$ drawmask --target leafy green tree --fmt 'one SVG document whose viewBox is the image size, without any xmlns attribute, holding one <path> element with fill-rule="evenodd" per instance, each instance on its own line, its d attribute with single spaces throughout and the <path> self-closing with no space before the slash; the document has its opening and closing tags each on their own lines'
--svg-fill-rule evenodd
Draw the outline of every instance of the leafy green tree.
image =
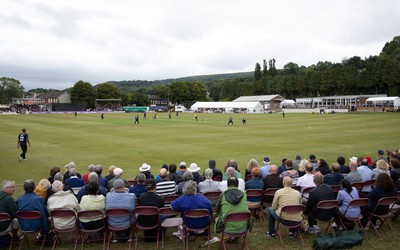
<svg viewBox="0 0 400 250">
<path fill-rule="evenodd" d="M 120 99 L 121 97 L 121 92 L 119 88 L 112 84 L 107 83 L 103 83 L 95 86 L 94 88 L 96 92 L 96 95 L 97 99 Z"/>
<path fill-rule="evenodd" d="M 169 98 L 169 97 L 171 90 L 169 86 L 167 85 L 156 85 L 158 86 L 154 86 L 152 93 L 153 91 L 153 93 L 161 98 Z"/>
<path fill-rule="evenodd" d="M 206 87 L 204 83 L 199 81 L 197 81 L 189 83 L 190 93 L 191 91 L 191 96 L 189 101 L 193 102 L 193 103 L 197 101 L 206 101 L 207 99 L 207 91 Z"/>
<path fill-rule="evenodd" d="M 89 83 L 81 80 L 77 82 L 71 90 L 71 102 L 74 103 L 82 103 L 86 104 L 88 108 L 94 108 L 95 106 L 96 92 L 92 85 Z"/>
<path fill-rule="evenodd" d="M 254 74 L 254 78 L 256 81 L 260 79 L 261 79 L 262 76 L 261 67 L 259 63 L 256 63 L 255 68 Z"/>
<path fill-rule="evenodd" d="M 170 99 L 170 100 L 172 103 L 183 104 L 187 106 L 189 100 L 191 95 L 190 92 L 190 90 L 187 83 L 185 82 L 175 82 L 170 85 L 171 92 Z"/>
<path fill-rule="evenodd" d="M 12 78 L 5 77 L 1 77 L 3 78 L 0 78 L 0 103 L 7 103 L 9 102 L 11 98 L 20 98 L 23 96 L 24 88 L 21 83 L 17 80 Z"/>
</svg>

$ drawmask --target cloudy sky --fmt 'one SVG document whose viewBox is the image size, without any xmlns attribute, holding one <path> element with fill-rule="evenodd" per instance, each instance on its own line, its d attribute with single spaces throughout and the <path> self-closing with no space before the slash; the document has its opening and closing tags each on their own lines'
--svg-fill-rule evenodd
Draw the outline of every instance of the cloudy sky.
<svg viewBox="0 0 400 250">
<path fill-rule="evenodd" d="M 337 0 L 333 1 L 313 0 L 284 0 L 280 1 L 260 0 L 105 0 L 2 0 L 0 11 L 0 77 L 11 77 L 20 81 L 27 90 L 40 87 L 61 89 L 72 87 L 79 79 L 95 84 L 111 80 L 156 80 L 196 75 L 252 71 L 256 62 L 262 63 L 263 59 L 275 58 L 277 68 L 282 68 L 286 63 L 291 62 L 306 66 L 322 61 L 340 62 L 344 57 L 378 55 L 385 43 L 400 35 L 400 0 Z"/>
</svg>

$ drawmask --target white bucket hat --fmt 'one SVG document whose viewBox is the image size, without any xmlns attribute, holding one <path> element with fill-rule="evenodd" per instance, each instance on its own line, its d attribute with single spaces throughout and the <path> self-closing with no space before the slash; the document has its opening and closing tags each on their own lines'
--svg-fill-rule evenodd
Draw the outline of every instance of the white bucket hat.
<svg viewBox="0 0 400 250">
<path fill-rule="evenodd" d="M 191 163 L 189 168 L 188 171 L 193 172 L 198 172 L 196 171 L 200 170 L 200 166 L 199 168 L 196 163 Z"/>
<path fill-rule="evenodd" d="M 140 166 L 139 171 L 143 172 L 148 171 L 150 170 L 151 166 L 145 163 L 143 163 L 141 167 Z"/>
</svg>

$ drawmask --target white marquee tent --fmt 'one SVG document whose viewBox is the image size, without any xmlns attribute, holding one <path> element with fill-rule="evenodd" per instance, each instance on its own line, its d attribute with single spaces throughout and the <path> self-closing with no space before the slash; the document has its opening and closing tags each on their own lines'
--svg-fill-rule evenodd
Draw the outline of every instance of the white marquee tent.
<svg viewBox="0 0 400 250">
<path fill-rule="evenodd" d="M 371 97 L 366 100 L 366 104 L 369 106 L 373 106 L 374 107 L 378 106 L 393 107 L 400 107 L 400 97 L 396 96 L 392 96 L 394 97 Z"/>
<path fill-rule="evenodd" d="M 228 112 L 242 112 L 244 111 L 248 113 L 261 113 L 262 111 L 262 106 L 260 102 L 197 102 L 190 107 L 194 111 L 210 111 L 217 112 L 215 111 Z"/>
<path fill-rule="evenodd" d="M 283 100 L 280 104 L 280 108 L 285 107 L 295 107 L 296 103 L 294 100 Z"/>
</svg>

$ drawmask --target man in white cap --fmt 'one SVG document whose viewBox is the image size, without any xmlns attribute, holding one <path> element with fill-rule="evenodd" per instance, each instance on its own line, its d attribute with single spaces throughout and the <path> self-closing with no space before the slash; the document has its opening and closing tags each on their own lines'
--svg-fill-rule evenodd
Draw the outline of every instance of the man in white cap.
<svg viewBox="0 0 400 250">
<path fill-rule="evenodd" d="M 191 163 L 189 168 L 190 169 L 186 170 L 191 172 L 193 176 L 193 179 L 198 185 L 199 183 L 204 181 L 204 177 L 203 177 L 197 172 L 200 170 L 200 166 L 199 168 L 196 163 Z"/>
<path fill-rule="evenodd" d="M 154 177 L 151 173 L 150 171 L 151 167 L 151 166 L 146 163 L 143 163 L 139 169 L 140 173 L 145 175 L 146 177 L 146 179 L 154 179 Z"/>
<path fill-rule="evenodd" d="M 115 180 L 120 179 L 124 182 L 124 184 L 125 188 L 129 188 L 130 186 L 126 179 L 123 179 L 121 176 L 123 172 L 123 170 L 122 169 L 117 167 L 113 171 L 115 177 L 108 182 L 108 190 L 111 190 L 113 188 L 113 184 Z"/>
<path fill-rule="evenodd" d="M 186 162 L 181 162 L 179 166 L 180 170 L 179 170 L 176 172 L 177 174 L 182 176 L 186 171 Z"/>
</svg>

